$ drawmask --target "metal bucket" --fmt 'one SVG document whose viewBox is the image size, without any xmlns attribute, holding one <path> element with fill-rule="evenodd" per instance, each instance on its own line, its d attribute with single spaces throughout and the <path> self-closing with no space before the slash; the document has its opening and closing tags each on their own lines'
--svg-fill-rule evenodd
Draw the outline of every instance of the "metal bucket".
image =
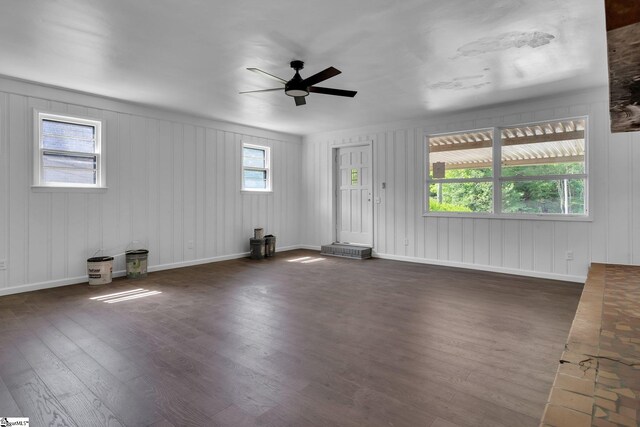
<svg viewBox="0 0 640 427">
<path fill-rule="evenodd" d="M 263 238 L 258 239 L 252 238 L 250 240 L 250 255 L 251 259 L 263 259 L 265 256 L 265 239 Z"/>
<path fill-rule="evenodd" d="M 276 249 L 276 237 L 272 235 L 266 235 L 265 238 L 265 256 L 267 257 L 271 257 L 275 255 Z"/>
<path fill-rule="evenodd" d="M 125 251 L 126 261 L 126 272 L 128 280 L 129 279 L 145 278 L 147 275 L 148 250 L 144 249 L 139 249 L 135 250 Z"/>
</svg>

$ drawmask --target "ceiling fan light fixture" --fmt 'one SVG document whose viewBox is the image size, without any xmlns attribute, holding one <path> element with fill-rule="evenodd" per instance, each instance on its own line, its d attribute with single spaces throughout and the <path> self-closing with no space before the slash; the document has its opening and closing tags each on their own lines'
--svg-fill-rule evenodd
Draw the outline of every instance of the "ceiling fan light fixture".
<svg viewBox="0 0 640 427">
<path fill-rule="evenodd" d="M 300 61 L 294 61 L 290 64 L 296 71 L 295 75 L 290 81 L 285 84 L 285 92 L 288 96 L 295 97 L 305 97 L 309 95 L 308 89 L 304 83 L 302 78 L 299 73 L 299 70 L 302 69 L 303 63 Z"/>
<path fill-rule="evenodd" d="M 305 97 L 309 95 L 309 91 L 299 88 L 292 88 L 290 89 L 285 89 L 285 93 L 289 96 L 294 97 Z"/>
</svg>

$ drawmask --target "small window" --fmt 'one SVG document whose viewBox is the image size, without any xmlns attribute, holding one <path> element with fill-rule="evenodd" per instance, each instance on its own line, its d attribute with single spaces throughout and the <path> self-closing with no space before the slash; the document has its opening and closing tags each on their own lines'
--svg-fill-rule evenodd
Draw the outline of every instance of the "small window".
<svg viewBox="0 0 640 427">
<path fill-rule="evenodd" d="M 428 179 L 429 203 L 429 212 L 464 212 L 489 213 L 493 211 L 493 130 L 482 130 L 471 132 L 434 136 L 430 137 L 428 141 L 430 169 Z"/>
<path fill-rule="evenodd" d="M 34 186 L 55 187 L 101 188 L 105 186 L 105 181 L 102 151 L 101 130 L 102 125 L 101 121 L 76 117 L 64 116 L 35 111 Z"/>
<path fill-rule="evenodd" d="M 271 191 L 270 151 L 269 147 L 243 144 L 242 159 L 242 190 L 247 191 Z"/>
</svg>

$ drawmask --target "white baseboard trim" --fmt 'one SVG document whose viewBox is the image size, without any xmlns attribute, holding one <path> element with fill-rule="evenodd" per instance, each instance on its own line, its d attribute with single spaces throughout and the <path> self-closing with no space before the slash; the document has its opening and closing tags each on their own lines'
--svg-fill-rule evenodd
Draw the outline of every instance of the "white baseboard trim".
<svg viewBox="0 0 640 427">
<path fill-rule="evenodd" d="M 587 276 L 565 275 L 556 273 L 514 269 L 510 268 L 492 266 L 486 265 L 447 261 L 428 259 L 415 257 L 403 256 L 373 252 L 372 257 L 377 258 L 425 264 L 477 270 L 523 276 L 555 280 L 568 281 L 572 282 L 585 283 Z"/>
<path fill-rule="evenodd" d="M 0 289 L 0 296 L 3 296 L 33 291 L 77 284 L 88 282 L 88 275 L 80 276 L 55 280 L 41 282 L 16 286 L 8 288 Z M 217 262 L 247 257 L 251 254 L 248 252 L 239 253 L 208 258 L 151 266 L 150 265 L 147 272 L 154 272 Z M 303 248 L 299 245 L 294 245 L 290 246 L 277 248 L 277 252 L 284 252 Z M 116 278 L 126 276 L 126 270 L 120 270 L 112 272 L 112 277 Z"/>
<path fill-rule="evenodd" d="M 301 249 L 312 250 L 316 251 L 320 251 L 321 250 L 321 246 L 309 245 L 299 245 L 298 248 Z"/>
</svg>

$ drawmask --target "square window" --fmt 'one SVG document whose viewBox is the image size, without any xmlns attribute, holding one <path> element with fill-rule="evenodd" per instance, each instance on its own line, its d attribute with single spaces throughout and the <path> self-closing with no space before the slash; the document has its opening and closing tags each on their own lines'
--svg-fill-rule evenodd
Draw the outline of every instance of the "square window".
<svg viewBox="0 0 640 427">
<path fill-rule="evenodd" d="M 493 213 L 493 129 L 433 136 L 428 139 L 429 161 L 428 184 L 428 211 L 433 212 Z"/>
<path fill-rule="evenodd" d="M 586 169 L 585 119 L 574 119 L 503 128 L 501 134 L 501 212 L 506 214 L 565 215 L 575 215 L 584 216 L 588 213 L 585 201 L 587 180 Z"/>
<path fill-rule="evenodd" d="M 34 144 L 34 186 L 53 187 L 101 188 L 105 186 L 105 181 L 101 134 L 102 122 L 98 120 L 77 117 L 65 116 L 35 111 L 34 116 L 35 139 Z"/>
</svg>

